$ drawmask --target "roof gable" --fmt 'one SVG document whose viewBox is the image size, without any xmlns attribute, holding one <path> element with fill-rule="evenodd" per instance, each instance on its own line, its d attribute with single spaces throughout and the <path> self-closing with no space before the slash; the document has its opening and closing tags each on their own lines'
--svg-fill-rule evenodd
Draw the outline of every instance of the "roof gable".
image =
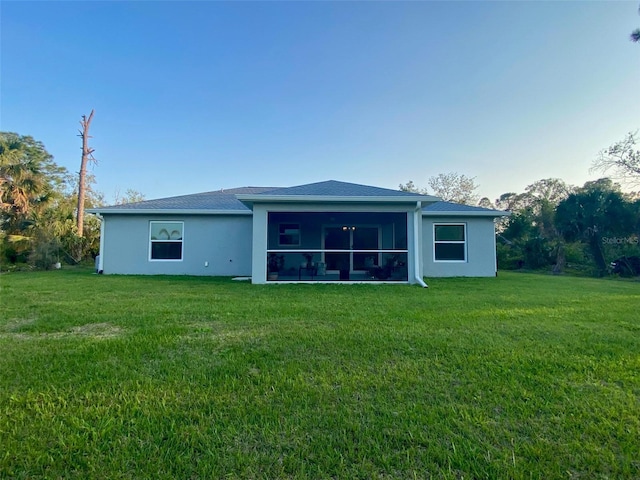
<svg viewBox="0 0 640 480">
<path fill-rule="evenodd" d="M 423 196 L 415 193 L 359 184 L 330 180 L 326 181 L 284 188 L 276 189 L 261 193 L 261 195 L 276 196 L 316 196 L 339 197 L 411 197 L 413 198 Z"/>
<path fill-rule="evenodd" d="M 331 180 L 327 181 L 267 191 L 257 194 L 239 194 L 238 199 L 249 206 L 255 203 L 310 203 L 321 204 L 326 203 L 395 204 L 413 204 L 417 202 L 431 202 L 440 200 L 440 198 L 416 193 L 351 183 Z"/>
</svg>

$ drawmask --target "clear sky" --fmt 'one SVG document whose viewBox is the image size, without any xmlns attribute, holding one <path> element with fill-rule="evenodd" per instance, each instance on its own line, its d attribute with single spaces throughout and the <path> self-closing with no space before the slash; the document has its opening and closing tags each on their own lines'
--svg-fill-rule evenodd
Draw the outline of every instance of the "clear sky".
<svg viewBox="0 0 640 480">
<path fill-rule="evenodd" d="M 597 152 L 640 127 L 640 46 L 629 41 L 629 33 L 640 26 L 637 2 L 480 2 L 362 2 L 216 2 L 122 1 L 38 2 L 0 1 L 1 52 L 0 129 L 30 135 L 43 142 L 58 163 L 77 173 L 80 161 L 79 119 L 94 108 L 96 113 L 91 130 L 98 165 L 92 170 L 108 200 L 132 187 L 149 199 L 242 186 L 288 186 L 332 179 L 392 188 L 410 180 L 425 187 L 430 176 L 452 171 L 475 177 L 482 195 L 493 199 L 508 191 L 522 192 L 525 186 L 541 178 L 558 177 L 578 186 L 590 179 L 589 166 Z"/>
</svg>

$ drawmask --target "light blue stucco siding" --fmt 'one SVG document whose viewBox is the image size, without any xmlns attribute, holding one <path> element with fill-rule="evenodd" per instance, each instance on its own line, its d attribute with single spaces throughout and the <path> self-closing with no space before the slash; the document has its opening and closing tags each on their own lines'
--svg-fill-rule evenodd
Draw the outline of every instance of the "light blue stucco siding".
<svg viewBox="0 0 640 480">
<path fill-rule="evenodd" d="M 152 274 L 218 276 L 251 276 L 251 259 L 252 219 L 250 215 L 132 215 L 104 214 L 104 238 L 102 256 L 104 274 Z M 177 261 L 153 261 L 149 259 L 150 239 L 150 221 L 175 221 L 184 222 L 182 259 Z"/>
<path fill-rule="evenodd" d="M 437 217 L 423 217 L 422 221 L 423 275 L 427 277 L 451 277 L 455 276 L 476 277 L 488 277 L 496 275 L 495 225 L 493 217 L 464 217 L 460 216 L 450 217 L 439 216 Z M 466 228 L 466 260 L 462 262 L 456 261 L 436 261 L 434 257 L 434 224 L 464 224 Z"/>
</svg>

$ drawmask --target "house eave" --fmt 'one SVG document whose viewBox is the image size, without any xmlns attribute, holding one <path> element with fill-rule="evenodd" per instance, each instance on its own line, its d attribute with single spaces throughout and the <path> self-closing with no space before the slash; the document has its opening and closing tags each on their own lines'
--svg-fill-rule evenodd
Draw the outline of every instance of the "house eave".
<svg viewBox="0 0 640 480">
<path fill-rule="evenodd" d="M 390 196 L 337 196 L 315 195 L 259 195 L 239 194 L 235 197 L 240 201 L 247 205 L 255 203 L 388 203 L 401 203 L 414 205 L 416 201 L 428 202 L 429 203 L 439 201 L 441 198 L 430 196 L 400 196 L 396 197 Z"/>
<path fill-rule="evenodd" d="M 126 209 L 122 209 L 99 208 L 95 209 L 87 209 L 88 213 L 104 215 L 104 214 L 133 215 L 248 215 L 252 215 L 252 211 L 248 210 L 230 210 L 208 209 Z"/>
<path fill-rule="evenodd" d="M 491 217 L 495 218 L 502 217 L 506 217 L 511 215 L 511 212 L 501 211 L 423 211 L 422 214 L 423 217 Z"/>
</svg>

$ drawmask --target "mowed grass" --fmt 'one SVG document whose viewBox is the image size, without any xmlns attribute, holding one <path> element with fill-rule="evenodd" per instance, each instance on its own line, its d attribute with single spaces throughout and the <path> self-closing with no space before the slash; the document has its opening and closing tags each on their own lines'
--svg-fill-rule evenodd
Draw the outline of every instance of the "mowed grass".
<svg viewBox="0 0 640 480">
<path fill-rule="evenodd" d="M 252 285 L 221 278 L 98 276 L 84 269 L 4 275 L 0 277 L 0 478 L 343 478 L 347 479 L 404 478 L 640 478 L 640 282 L 504 273 L 494 279 L 431 279 L 429 289 L 396 285 Z"/>
</svg>

